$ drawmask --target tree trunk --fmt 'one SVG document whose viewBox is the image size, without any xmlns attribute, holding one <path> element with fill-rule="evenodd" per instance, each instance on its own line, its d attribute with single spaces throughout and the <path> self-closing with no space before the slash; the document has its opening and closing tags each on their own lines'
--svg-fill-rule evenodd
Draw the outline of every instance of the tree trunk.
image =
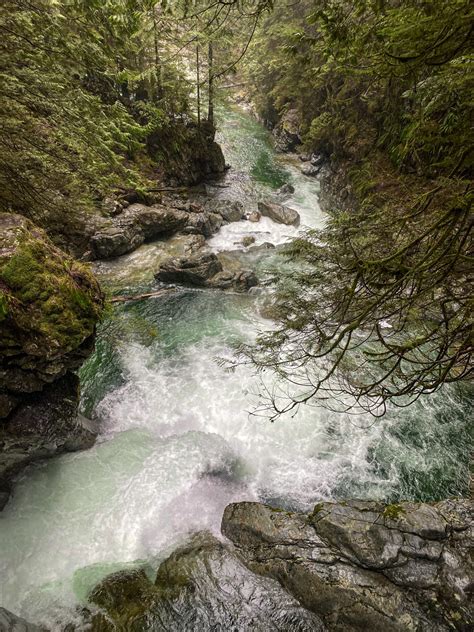
<svg viewBox="0 0 474 632">
<path fill-rule="evenodd" d="M 155 8 L 154 6 L 152 10 L 153 18 L 153 30 L 154 38 L 155 60 L 156 89 L 156 96 L 157 100 L 161 99 L 163 95 L 162 92 L 161 67 L 159 51 L 158 31 Z"/>
<path fill-rule="evenodd" d="M 199 47 L 199 43 L 196 46 L 196 70 L 197 92 L 197 114 L 198 128 L 201 129 L 201 120 L 200 97 L 200 64 Z"/>
<path fill-rule="evenodd" d="M 213 126 L 214 122 L 214 87 L 213 64 L 213 45 L 211 40 L 208 45 L 208 120 Z"/>
</svg>

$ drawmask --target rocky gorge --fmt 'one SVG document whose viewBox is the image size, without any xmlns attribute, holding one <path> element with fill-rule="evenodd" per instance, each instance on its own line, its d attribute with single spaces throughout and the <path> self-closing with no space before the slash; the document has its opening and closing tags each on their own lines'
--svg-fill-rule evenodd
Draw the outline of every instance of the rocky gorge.
<svg viewBox="0 0 474 632">
<path fill-rule="evenodd" d="M 390 464 L 377 450 L 385 440 L 393 448 L 389 427 L 382 436 L 367 430 L 363 440 L 348 421 L 338 435 L 334 416 L 308 416 L 289 432 L 288 425 L 263 430 L 242 415 L 255 376 L 240 372 L 233 379 L 213 368 L 218 354 L 229 353 L 228 338 L 243 338 L 238 327 L 250 329 L 249 323 L 270 326 L 261 318 L 263 301 L 272 300 L 258 281 L 266 278 L 267 259 L 278 255 L 278 247 L 310 222 L 315 202 L 315 172 L 304 174 L 305 161 L 284 163 L 292 177 L 283 183 L 278 165 L 274 165 L 272 185 L 248 193 L 250 177 L 241 177 L 239 160 L 223 181 L 186 192 L 165 192 L 147 201 L 112 201 L 107 212 L 91 219 L 81 254 L 113 297 L 126 298 L 173 287 L 172 294 L 118 304 L 115 320 L 106 316 L 93 351 L 97 325 L 103 314 L 104 296 L 89 266 L 60 251 L 42 231 L 20 216 L 1 215 L 0 279 L 8 300 L 2 307 L 1 476 L 4 504 L 14 476 L 19 486 L 2 515 L 11 532 L 29 510 L 32 530 L 45 530 L 45 556 L 57 546 L 57 562 L 29 549 L 19 528 L 2 573 L 17 571 L 19 579 L 7 593 L 6 610 L 0 609 L 0 630 L 95 630 L 101 632 L 135 630 L 314 630 L 467 631 L 472 626 L 472 502 L 439 488 L 435 493 L 454 496 L 451 500 L 402 501 L 399 496 L 418 496 L 424 481 L 412 463 L 416 484 L 405 493 Z M 147 325 L 144 342 L 124 326 L 134 318 Z M 137 277 L 118 278 L 117 271 L 136 261 Z M 433 467 L 428 444 L 423 468 Z M 150 262 L 144 257 L 156 247 L 159 255 Z M 83 402 L 79 408 L 78 381 L 83 387 Z M 37 270 L 48 259 L 47 275 Z M 15 610 L 16 591 L 24 596 Z M 77 486 L 69 497 L 67 492 L 72 480 Z M 148 333 L 157 323 L 159 335 Z M 21 477 L 21 469 L 37 460 Z M 44 584 L 52 586 L 53 602 Z M 218 383 L 223 396 L 213 394 Z M 84 448 L 82 455 L 66 454 Z"/>
</svg>

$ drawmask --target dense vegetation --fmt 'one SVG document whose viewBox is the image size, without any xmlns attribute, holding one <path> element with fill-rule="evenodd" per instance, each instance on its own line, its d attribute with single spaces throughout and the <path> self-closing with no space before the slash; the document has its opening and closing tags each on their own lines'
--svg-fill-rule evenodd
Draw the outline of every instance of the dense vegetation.
<svg viewBox="0 0 474 632">
<path fill-rule="evenodd" d="M 269 124 L 278 124 L 289 110 L 298 119 L 305 150 L 318 152 L 330 160 L 336 187 L 352 193 L 344 204 L 340 195 L 333 208 L 333 216 L 324 233 L 310 233 L 287 248 L 289 257 L 300 264 L 280 281 L 280 327 L 273 334 L 261 337 L 258 348 L 245 350 L 260 367 L 272 367 L 291 386 L 287 392 L 269 396 L 277 413 L 316 398 L 324 401 L 328 390 L 339 395 L 341 410 L 357 403 L 375 413 L 383 413 L 387 400 L 404 406 L 422 393 L 430 393 L 443 384 L 472 376 L 473 300 L 468 271 L 472 270 L 473 129 L 472 124 L 474 9 L 469 0 L 321 0 L 317 3 L 304 1 L 296 3 L 278 3 L 256 36 L 246 68 L 246 78 L 259 113 Z"/>
<path fill-rule="evenodd" d="M 188 131 L 205 116 L 213 123 L 213 81 L 234 60 L 213 56 L 213 37 L 228 42 L 237 20 L 242 34 L 251 28 L 265 4 L 256 1 L 215 3 L 198 1 L 157 2 L 150 0 L 4 0 L 0 9 L 1 94 L 0 105 L 2 113 L 0 183 L 0 206 L 2 210 L 19 212 L 49 227 L 43 216 L 56 208 L 64 222 L 78 210 L 93 208 L 109 192 L 117 187 L 144 190 L 179 154 L 188 141 Z"/>
</svg>

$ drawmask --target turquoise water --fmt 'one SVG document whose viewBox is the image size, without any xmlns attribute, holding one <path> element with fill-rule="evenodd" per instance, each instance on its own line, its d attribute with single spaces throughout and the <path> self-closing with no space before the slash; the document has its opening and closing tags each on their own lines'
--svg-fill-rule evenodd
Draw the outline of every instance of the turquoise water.
<svg viewBox="0 0 474 632">
<path fill-rule="evenodd" d="M 219 359 L 232 359 L 234 343 L 252 340 L 258 331 L 272 326 L 262 315 L 267 294 L 258 289 L 246 295 L 201 290 L 181 289 L 158 298 L 116 305 L 99 330 L 96 351 L 81 370 L 83 412 L 101 421 L 101 435 L 92 450 L 66 455 L 31 467 L 19 478 L 14 497 L 0 516 L 0 603 L 14 612 L 59 630 L 63 622 L 77 617 L 76 608 L 99 579 L 114 570 L 136 564 L 151 569 L 194 531 L 205 528 L 219 534 L 222 512 L 228 502 L 257 499 L 307 511 L 320 499 L 364 498 L 429 500 L 466 493 L 469 450 L 468 397 L 458 389 L 448 387 L 404 410 L 391 410 L 381 421 L 365 416 L 339 415 L 317 407 L 303 407 L 294 418 L 281 418 L 274 423 L 251 414 L 264 387 L 272 387 L 272 376 L 256 376 L 251 367 L 241 366 L 230 373 Z M 246 113 L 230 110 L 222 116 L 220 138 L 228 162 L 234 165 L 220 188 L 211 188 L 210 195 L 241 199 L 249 210 L 284 182 L 292 182 L 296 191 L 286 202 L 300 211 L 303 225 L 322 227 L 325 219 L 318 206 L 318 181 L 301 175 L 295 160 L 274 154 L 268 133 Z M 98 274 L 113 292 L 145 291 L 154 287 L 153 270 L 167 245 L 157 241 L 111 263 L 98 265 Z M 249 257 L 239 243 L 250 232 L 260 242 L 282 243 L 298 232 L 265 219 L 257 224 L 241 222 L 224 227 L 209 242 L 215 251 L 241 249 L 241 257 Z M 261 274 L 267 263 L 263 259 L 257 264 Z"/>
</svg>

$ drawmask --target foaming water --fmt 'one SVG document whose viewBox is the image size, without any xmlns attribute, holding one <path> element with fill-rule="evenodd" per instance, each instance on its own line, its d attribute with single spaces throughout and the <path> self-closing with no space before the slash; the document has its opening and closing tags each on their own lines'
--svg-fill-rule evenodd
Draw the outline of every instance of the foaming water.
<svg viewBox="0 0 474 632">
<path fill-rule="evenodd" d="M 223 508 L 236 500 L 261 500 L 291 509 L 309 510 L 317 500 L 353 497 L 389 499 L 408 498 L 427 500 L 461 493 L 465 486 L 469 446 L 468 397 L 449 387 L 403 411 L 391 410 L 381 421 L 365 416 L 338 415 L 317 407 L 303 406 L 294 417 L 283 417 L 273 423 L 250 414 L 270 376 L 256 376 L 250 366 L 241 366 L 231 373 L 216 358 L 232 358 L 234 343 L 252 340 L 260 328 L 272 326 L 258 315 L 262 297 L 258 291 L 240 295 L 216 291 L 183 289 L 162 297 L 117 306 L 112 316 L 101 326 L 96 351 L 81 370 L 84 412 L 101 420 L 101 436 L 92 450 L 63 456 L 26 469 L 15 487 L 15 494 L 0 517 L 0 604 L 29 619 L 59 630 L 63 622 L 74 618 L 76 605 L 84 602 L 90 588 L 106 574 L 133 564 L 156 570 L 158 563 L 193 532 L 205 528 L 219 534 Z M 251 209 L 261 196 L 290 181 L 296 190 L 287 203 L 300 211 L 303 225 L 320 226 L 325 222 L 317 204 L 318 182 L 302 176 L 292 160 L 275 158 L 264 129 L 244 114 L 228 113 L 223 125 L 225 155 L 235 168 L 226 178 L 227 189 L 218 189 L 214 195 L 241 199 Z M 127 291 L 135 284 L 152 287 L 150 269 L 163 255 L 163 243 L 146 245 L 129 256 L 97 267 L 103 279 L 115 289 Z M 278 225 L 265 218 L 257 227 L 244 221 L 224 227 L 210 242 L 216 250 L 232 249 L 248 231 L 260 231 L 257 242 L 281 243 L 296 234 L 296 229 Z"/>
</svg>

